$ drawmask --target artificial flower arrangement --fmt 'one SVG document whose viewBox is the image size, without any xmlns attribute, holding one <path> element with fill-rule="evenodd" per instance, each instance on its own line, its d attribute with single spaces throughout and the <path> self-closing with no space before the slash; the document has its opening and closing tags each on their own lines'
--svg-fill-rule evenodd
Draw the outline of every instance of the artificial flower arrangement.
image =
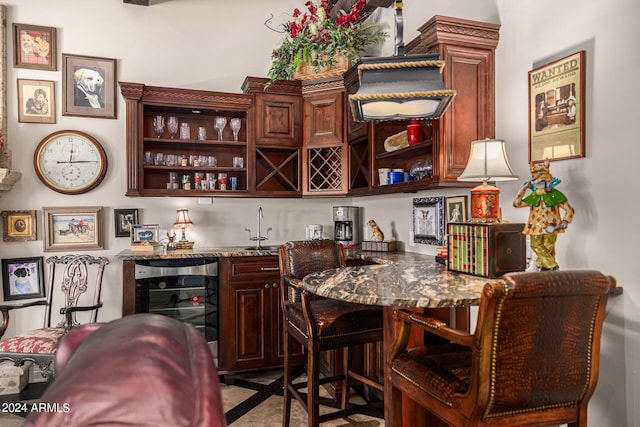
<svg viewBox="0 0 640 427">
<path fill-rule="evenodd" d="M 360 55 L 366 46 L 383 41 L 387 35 L 379 24 L 363 22 L 364 17 L 362 13 L 365 5 L 365 0 L 358 0 L 352 7 L 348 13 L 342 10 L 338 12 L 337 16 L 332 17 L 328 6 L 329 0 L 306 1 L 307 11 L 303 12 L 296 8 L 293 13 L 293 20 L 283 24 L 283 29 L 286 35 L 280 47 L 272 51 L 272 65 L 268 75 L 270 79 L 268 86 L 277 80 L 292 80 L 305 64 L 311 65 L 314 73 L 327 68 L 335 68 L 339 61 L 344 61 L 349 66 L 355 63 L 360 59 Z"/>
</svg>

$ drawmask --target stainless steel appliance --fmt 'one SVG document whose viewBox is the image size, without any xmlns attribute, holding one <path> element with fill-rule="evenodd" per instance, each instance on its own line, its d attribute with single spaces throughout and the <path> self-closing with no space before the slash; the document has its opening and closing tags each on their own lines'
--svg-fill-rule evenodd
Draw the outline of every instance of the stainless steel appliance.
<svg viewBox="0 0 640 427">
<path fill-rule="evenodd" d="M 345 248 L 355 248 L 360 242 L 359 208 L 351 206 L 334 206 L 333 209 L 334 231 L 334 240 L 342 243 Z"/>
<path fill-rule="evenodd" d="M 218 340 L 218 258 L 189 258 L 187 259 L 166 259 L 140 260 L 136 261 L 135 277 L 136 281 L 136 292 L 135 309 L 136 313 L 154 313 L 168 316 L 181 321 L 190 323 L 203 332 L 208 342 Z"/>
</svg>

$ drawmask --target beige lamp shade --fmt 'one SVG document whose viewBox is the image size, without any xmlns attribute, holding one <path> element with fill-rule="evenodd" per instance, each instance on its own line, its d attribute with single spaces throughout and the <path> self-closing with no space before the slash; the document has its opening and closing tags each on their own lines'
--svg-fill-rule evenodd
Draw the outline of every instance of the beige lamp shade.
<svg viewBox="0 0 640 427">
<path fill-rule="evenodd" d="M 459 181 L 475 181 L 479 182 L 492 181 L 506 181 L 518 179 L 510 165 L 506 153 L 505 143 L 503 140 L 489 139 L 472 141 L 468 162 L 463 172 L 458 178 Z"/>
</svg>

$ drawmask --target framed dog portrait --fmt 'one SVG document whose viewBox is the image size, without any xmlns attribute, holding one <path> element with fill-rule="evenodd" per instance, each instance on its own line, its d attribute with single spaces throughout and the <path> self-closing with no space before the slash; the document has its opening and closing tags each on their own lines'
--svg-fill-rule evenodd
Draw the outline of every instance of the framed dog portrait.
<svg viewBox="0 0 640 427">
<path fill-rule="evenodd" d="M 14 66 L 18 68 L 25 68 L 50 71 L 56 71 L 57 67 L 56 28 L 32 25 L 13 23 L 14 35 Z"/>
<path fill-rule="evenodd" d="M 52 124 L 56 123 L 54 81 L 49 81 L 33 80 L 17 79 L 18 89 L 18 121 L 22 123 L 45 123 Z"/>
<path fill-rule="evenodd" d="M 37 236 L 36 223 L 36 210 L 16 210 L 12 211 L 1 211 L 3 226 L 3 241 L 8 242 L 20 242 L 36 240 Z"/>
<path fill-rule="evenodd" d="M 116 119 L 116 60 L 113 59 L 62 54 L 62 79 L 63 87 L 62 116 L 75 116 L 99 118 Z"/>
<path fill-rule="evenodd" d="M 129 237 L 130 235 L 132 226 L 138 224 L 138 209 L 114 209 L 115 237 Z"/>
<path fill-rule="evenodd" d="M 585 51 L 581 51 L 535 69 L 528 73 L 529 79 L 529 161 L 535 163 L 547 160 L 558 160 L 585 157 L 585 91 L 584 87 L 585 73 Z"/>
<path fill-rule="evenodd" d="M 40 298 L 45 296 L 44 287 L 43 257 L 32 257 L 30 258 L 20 258 L 2 259 L 3 292 L 5 301 Z"/>
<path fill-rule="evenodd" d="M 445 224 L 444 197 L 429 197 L 425 198 L 413 198 L 413 205 L 414 241 L 418 243 L 428 244 L 440 246 L 444 244 Z"/>
<path fill-rule="evenodd" d="M 44 251 L 53 251 L 94 250 L 104 249 L 103 241 L 102 220 L 102 207 L 43 207 L 45 228 Z"/>
</svg>

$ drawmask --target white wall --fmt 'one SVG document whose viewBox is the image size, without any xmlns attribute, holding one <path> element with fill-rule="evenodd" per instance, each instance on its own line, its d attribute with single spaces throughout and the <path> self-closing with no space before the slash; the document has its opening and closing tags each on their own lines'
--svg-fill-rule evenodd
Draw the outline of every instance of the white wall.
<svg viewBox="0 0 640 427">
<path fill-rule="evenodd" d="M 12 68 L 12 22 L 58 27 L 58 52 L 118 59 L 118 80 L 152 85 L 238 92 L 246 75 L 266 76 L 271 52 L 281 38 L 262 24 L 273 13 L 276 28 L 295 7 L 303 7 L 303 0 L 244 0 L 231 12 L 228 4 L 207 0 L 155 0 L 150 7 L 126 5 L 119 0 L 104 0 L 87 5 L 86 0 L 6 0 L 8 34 L 8 144 L 13 152 L 13 168 L 23 173 L 22 181 L 0 199 L 0 209 L 39 209 L 43 206 L 105 206 L 106 250 L 94 252 L 113 260 L 106 273 L 105 306 L 99 320 L 110 320 L 121 315 L 120 263 L 112 256 L 128 246 L 127 239 L 113 237 L 113 208 L 140 208 L 142 221 L 170 227 L 176 207 L 188 207 L 196 225 L 189 235 L 200 246 L 248 244 L 245 226 L 255 231 L 257 206 L 264 207 L 264 228 L 273 227 L 272 244 L 303 237 L 305 224 L 319 223 L 331 228 L 331 206 L 339 204 L 361 205 L 365 219 L 375 218 L 386 234 L 407 243 L 412 226 L 411 202 L 414 197 L 467 194 L 465 190 L 443 191 L 349 199 L 311 200 L 265 199 L 215 199 L 213 205 L 197 205 L 197 198 L 126 198 L 124 102 L 118 93 L 118 120 L 63 117 L 58 113 L 56 125 L 17 123 L 16 78 L 54 80 L 60 109 L 61 73 Z M 601 427 L 640 426 L 640 377 L 639 296 L 634 245 L 640 236 L 632 224 L 635 214 L 640 210 L 635 166 L 640 154 L 636 100 L 640 98 L 640 88 L 635 82 L 640 55 L 634 44 L 640 37 L 640 4 L 635 0 L 586 1 L 510 0 L 406 0 L 405 5 L 405 42 L 418 35 L 416 29 L 435 14 L 502 24 L 496 56 L 496 136 L 507 140 L 510 162 L 521 178 L 519 182 L 500 184 L 504 218 L 523 223 L 528 212 L 508 207 L 511 199 L 527 176 L 527 71 L 578 50 L 587 50 L 587 99 L 586 158 L 552 163 L 551 171 L 563 181 L 560 187 L 577 211 L 574 222 L 558 242 L 558 258 L 562 268 L 594 268 L 615 276 L 625 289 L 624 295 L 610 300 L 603 340 L 599 387 L 590 405 L 590 425 Z M 45 135 L 60 129 L 78 129 L 92 134 L 104 143 L 110 161 L 109 172 L 99 188 L 83 196 L 63 196 L 44 188 L 33 172 L 32 159 L 34 147 Z M 0 258 L 44 255 L 40 228 L 38 242 L 0 243 Z M 11 333 L 37 325 L 41 316 L 34 308 L 29 314 L 13 315 Z M 406 250 L 434 254 L 434 247 L 419 244 Z"/>
</svg>

